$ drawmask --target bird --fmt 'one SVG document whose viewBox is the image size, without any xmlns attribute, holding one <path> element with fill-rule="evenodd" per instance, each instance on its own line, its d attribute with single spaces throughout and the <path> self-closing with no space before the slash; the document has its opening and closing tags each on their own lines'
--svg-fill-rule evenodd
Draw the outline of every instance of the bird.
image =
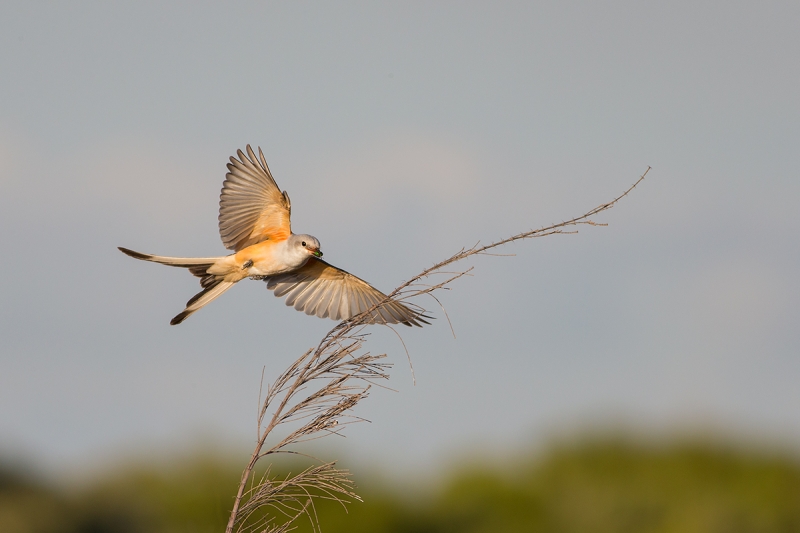
<svg viewBox="0 0 800 533">
<path fill-rule="evenodd" d="M 291 202 L 287 191 L 281 191 L 272 175 L 260 147 L 257 156 L 248 144 L 245 153 L 240 148 L 227 165 L 228 170 L 220 193 L 219 230 L 223 244 L 232 254 L 219 257 L 185 258 L 151 255 L 118 246 L 120 251 L 133 258 L 186 269 L 200 280 L 202 290 L 190 299 L 183 310 L 171 320 L 170 325 L 177 325 L 245 278 L 263 280 L 276 297 L 286 297 L 285 304 L 309 315 L 336 320 L 345 320 L 369 311 L 364 323 L 379 324 L 399 324 L 422 327 L 431 317 L 387 296 L 362 279 L 321 259 L 323 255 L 319 239 L 307 234 L 294 234 L 291 229 Z"/>
</svg>

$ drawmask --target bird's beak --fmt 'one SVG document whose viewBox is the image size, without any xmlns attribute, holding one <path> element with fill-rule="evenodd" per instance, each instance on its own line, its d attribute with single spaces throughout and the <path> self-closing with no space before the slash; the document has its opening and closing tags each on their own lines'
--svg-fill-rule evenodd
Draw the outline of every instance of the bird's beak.
<svg viewBox="0 0 800 533">
<path fill-rule="evenodd" d="M 312 252 L 312 256 L 313 255 L 316 257 L 322 257 L 323 255 L 323 254 L 318 248 L 316 251 Z"/>
</svg>

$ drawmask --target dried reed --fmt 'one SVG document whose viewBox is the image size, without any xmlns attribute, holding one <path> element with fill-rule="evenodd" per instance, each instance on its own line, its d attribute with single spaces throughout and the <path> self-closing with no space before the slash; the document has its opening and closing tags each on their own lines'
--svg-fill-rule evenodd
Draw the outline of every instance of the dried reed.
<svg viewBox="0 0 800 533">
<path fill-rule="evenodd" d="M 593 221 L 591 217 L 610 209 L 633 190 L 646 177 L 649 167 L 635 183 L 612 201 L 600 205 L 580 216 L 542 228 L 528 231 L 482 246 L 478 244 L 461 250 L 450 257 L 424 270 L 399 286 L 370 310 L 339 323 L 323 337 L 319 344 L 302 355 L 269 386 L 258 414 L 258 441 L 250 460 L 242 475 L 226 531 L 258 531 L 272 533 L 288 531 L 297 519 L 304 515 L 308 517 L 314 530 L 320 529 L 313 501 L 322 499 L 333 500 L 344 505 L 352 500 L 360 500 L 353 490 L 353 484 L 348 471 L 334 468 L 335 463 L 323 463 L 282 479 L 272 476 L 269 468 L 258 480 L 253 473 L 259 460 L 278 453 L 296 453 L 290 446 L 340 432 L 344 424 L 359 420 L 351 414 L 352 409 L 369 394 L 370 387 L 388 379 L 389 364 L 382 362 L 386 355 L 373 355 L 363 349 L 365 339 L 364 329 L 375 315 L 375 311 L 391 300 L 404 300 L 430 294 L 436 300 L 434 292 L 446 288 L 454 281 L 470 272 L 472 267 L 463 270 L 447 271 L 446 267 L 476 255 L 490 255 L 489 251 L 514 241 L 551 235 L 578 232 L 568 229 L 581 225 L 606 226 Z M 285 436 L 267 447 L 267 441 L 281 425 L 288 428 Z M 422 315 L 423 309 L 406 301 Z M 267 417 L 270 407 L 275 410 Z"/>
</svg>

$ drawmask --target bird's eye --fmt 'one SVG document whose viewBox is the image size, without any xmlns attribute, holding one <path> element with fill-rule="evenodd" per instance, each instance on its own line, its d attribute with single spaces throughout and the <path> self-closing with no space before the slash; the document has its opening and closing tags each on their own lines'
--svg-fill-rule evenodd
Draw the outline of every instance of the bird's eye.
<svg viewBox="0 0 800 533">
<path fill-rule="evenodd" d="M 306 247 L 306 243 L 305 241 L 301 241 L 303 242 L 301 243 L 303 247 Z"/>
</svg>

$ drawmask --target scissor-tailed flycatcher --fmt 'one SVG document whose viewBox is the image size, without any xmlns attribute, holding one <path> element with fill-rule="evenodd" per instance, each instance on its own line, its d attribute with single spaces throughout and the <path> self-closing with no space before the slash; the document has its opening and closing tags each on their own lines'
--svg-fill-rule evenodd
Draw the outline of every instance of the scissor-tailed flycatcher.
<svg viewBox="0 0 800 533">
<path fill-rule="evenodd" d="M 188 301 L 184 310 L 169 322 L 175 326 L 245 278 L 263 279 L 278 297 L 286 296 L 286 304 L 309 315 L 338 320 L 346 319 L 366 311 L 386 298 L 384 294 L 359 278 L 323 261 L 319 241 L 311 235 L 292 233 L 290 223 L 291 204 L 287 192 L 281 192 L 270 172 L 260 147 L 258 159 L 248 144 L 246 156 L 241 150 L 237 151 L 239 159 L 231 157 L 220 197 L 219 230 L 224 246 L 236 253 L 223 257 L 189 258 L 164 257 L 141 253 L 120 247 L 121 252 L 135 258 L 187 269 L 199 278 L 203 290 Z M 422 325 L 427 317 L 399 302 L 392 300 L 371 313 L 368 323 Z"/>
</svg>

